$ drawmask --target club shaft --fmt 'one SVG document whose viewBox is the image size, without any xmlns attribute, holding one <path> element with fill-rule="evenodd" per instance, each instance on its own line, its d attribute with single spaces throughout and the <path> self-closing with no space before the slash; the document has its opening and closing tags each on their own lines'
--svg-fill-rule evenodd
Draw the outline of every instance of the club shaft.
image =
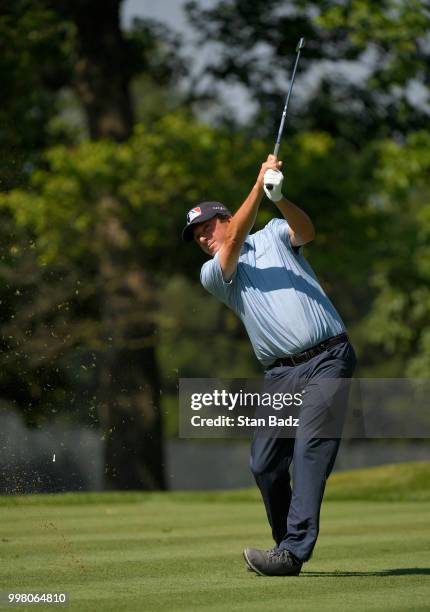
<svg viewBox="0 0 430 612">
<path fill-rule="evenodd" d="M 297 54 L 293 70 L 291 81 L 283 111 L 279 129 L 275 145 L 273 154 L 277 157 L 279 152 L 280 144 L 287 114 L 287 111 L 291 94 L 292 92 L 294 81 L 302 47 L 299 42 Z"/>
</svg>

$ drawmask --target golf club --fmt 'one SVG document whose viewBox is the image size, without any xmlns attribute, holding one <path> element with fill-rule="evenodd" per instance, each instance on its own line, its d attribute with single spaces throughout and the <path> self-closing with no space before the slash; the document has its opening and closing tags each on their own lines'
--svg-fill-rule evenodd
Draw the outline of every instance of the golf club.
<svg viewBox="0 0 430 612">
<path fill-rule="evenodd" d="M 285 104 L 283 111 L 279 129 L 274 149 L 273 155 L 278 156 L 279 148 L 282 135 L 284 128 L 288 106 L 293 87 L 295 77 L 301 50 L 305 44 L 305 39 L 301 37 L 296 47 L 297 54 L 294 66 L 291 80 Z M 267 183 L 267 189 L 271 190 L 273 189 L 273 185 Z"/>
</svg>

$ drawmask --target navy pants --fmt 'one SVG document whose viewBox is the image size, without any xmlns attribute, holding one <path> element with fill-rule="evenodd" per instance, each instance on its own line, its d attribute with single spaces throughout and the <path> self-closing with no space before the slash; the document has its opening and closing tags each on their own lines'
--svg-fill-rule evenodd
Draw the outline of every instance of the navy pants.
<svg viewBox="0 0 430 612">
<path fill-rule="evenodd" d="M 356 363 L 356 356 L 350 342 L 344 342 L 330 348 L 305 363 L 292 367 L 287 366 L 274 368 L 265 372 L 265 387 L 295 391 L 302 390 L 305 381 L 303 402 L 299 410 L 299 425 L 294 437 L 282 437 L 286 434 L 281 428 L 275 431 L 256 430 L 251 449 L 250 467 L 262 495 L 274 540 L 280 549 L 287 549 L 303 562 L 310 558 L 318 536 L 320 512 L 326 481 L 332 470 L 339 447 L 343 418 L 346 412 L 350 385 L 347 379 L 352 377 Z M 290 480 L 290 466 L 292 462 L 292 486 Z M 318 437 L 322 430 L 324 437 Z"/>
</svg>

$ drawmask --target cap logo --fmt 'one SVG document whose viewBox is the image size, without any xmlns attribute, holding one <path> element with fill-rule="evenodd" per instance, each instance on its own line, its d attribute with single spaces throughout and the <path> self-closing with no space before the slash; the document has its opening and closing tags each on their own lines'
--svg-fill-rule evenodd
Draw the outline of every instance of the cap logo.
<svg viewBox="0 0 430 612">
<path fill-rule="evenodd" d="M 196 218 L 202 214 L 201 208 L 200 207 L 196 207 L 192 209 L 191 209 L 187 215 L 187 222 L 190 223 Z"/>
</svg>

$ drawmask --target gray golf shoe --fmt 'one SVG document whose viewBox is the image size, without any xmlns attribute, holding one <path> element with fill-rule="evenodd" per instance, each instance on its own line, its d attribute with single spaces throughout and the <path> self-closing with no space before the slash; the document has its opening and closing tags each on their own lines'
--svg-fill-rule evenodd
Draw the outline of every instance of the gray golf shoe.
<svg viewBox="0 0 430 612">
<path fill-rule="evenodd" d="M 256 549 L 244 549 L 243 554 L 245 561 L 246 565 L 246 569 L 248 572 L 255 573 L 255 571 L 251 564 L 248 560 L 246 552 L 248 550 L 252 551 Z M 262 553 L 267 554 L 271 553 L 277 550 L 277 545 L 276 545 L 271 549 L 257 551 Z"/>
<path fill-rule="evenodd" d="M 246 548 L 243 553 L 248 568 L 260 575 L 265 576 L 295 576 L 299 575 L 303 563 L 297 559 L 288 551 L 284 549 L 280 550 L 276 548 L 269 550 L 263 550 Z"/>
</svg>

